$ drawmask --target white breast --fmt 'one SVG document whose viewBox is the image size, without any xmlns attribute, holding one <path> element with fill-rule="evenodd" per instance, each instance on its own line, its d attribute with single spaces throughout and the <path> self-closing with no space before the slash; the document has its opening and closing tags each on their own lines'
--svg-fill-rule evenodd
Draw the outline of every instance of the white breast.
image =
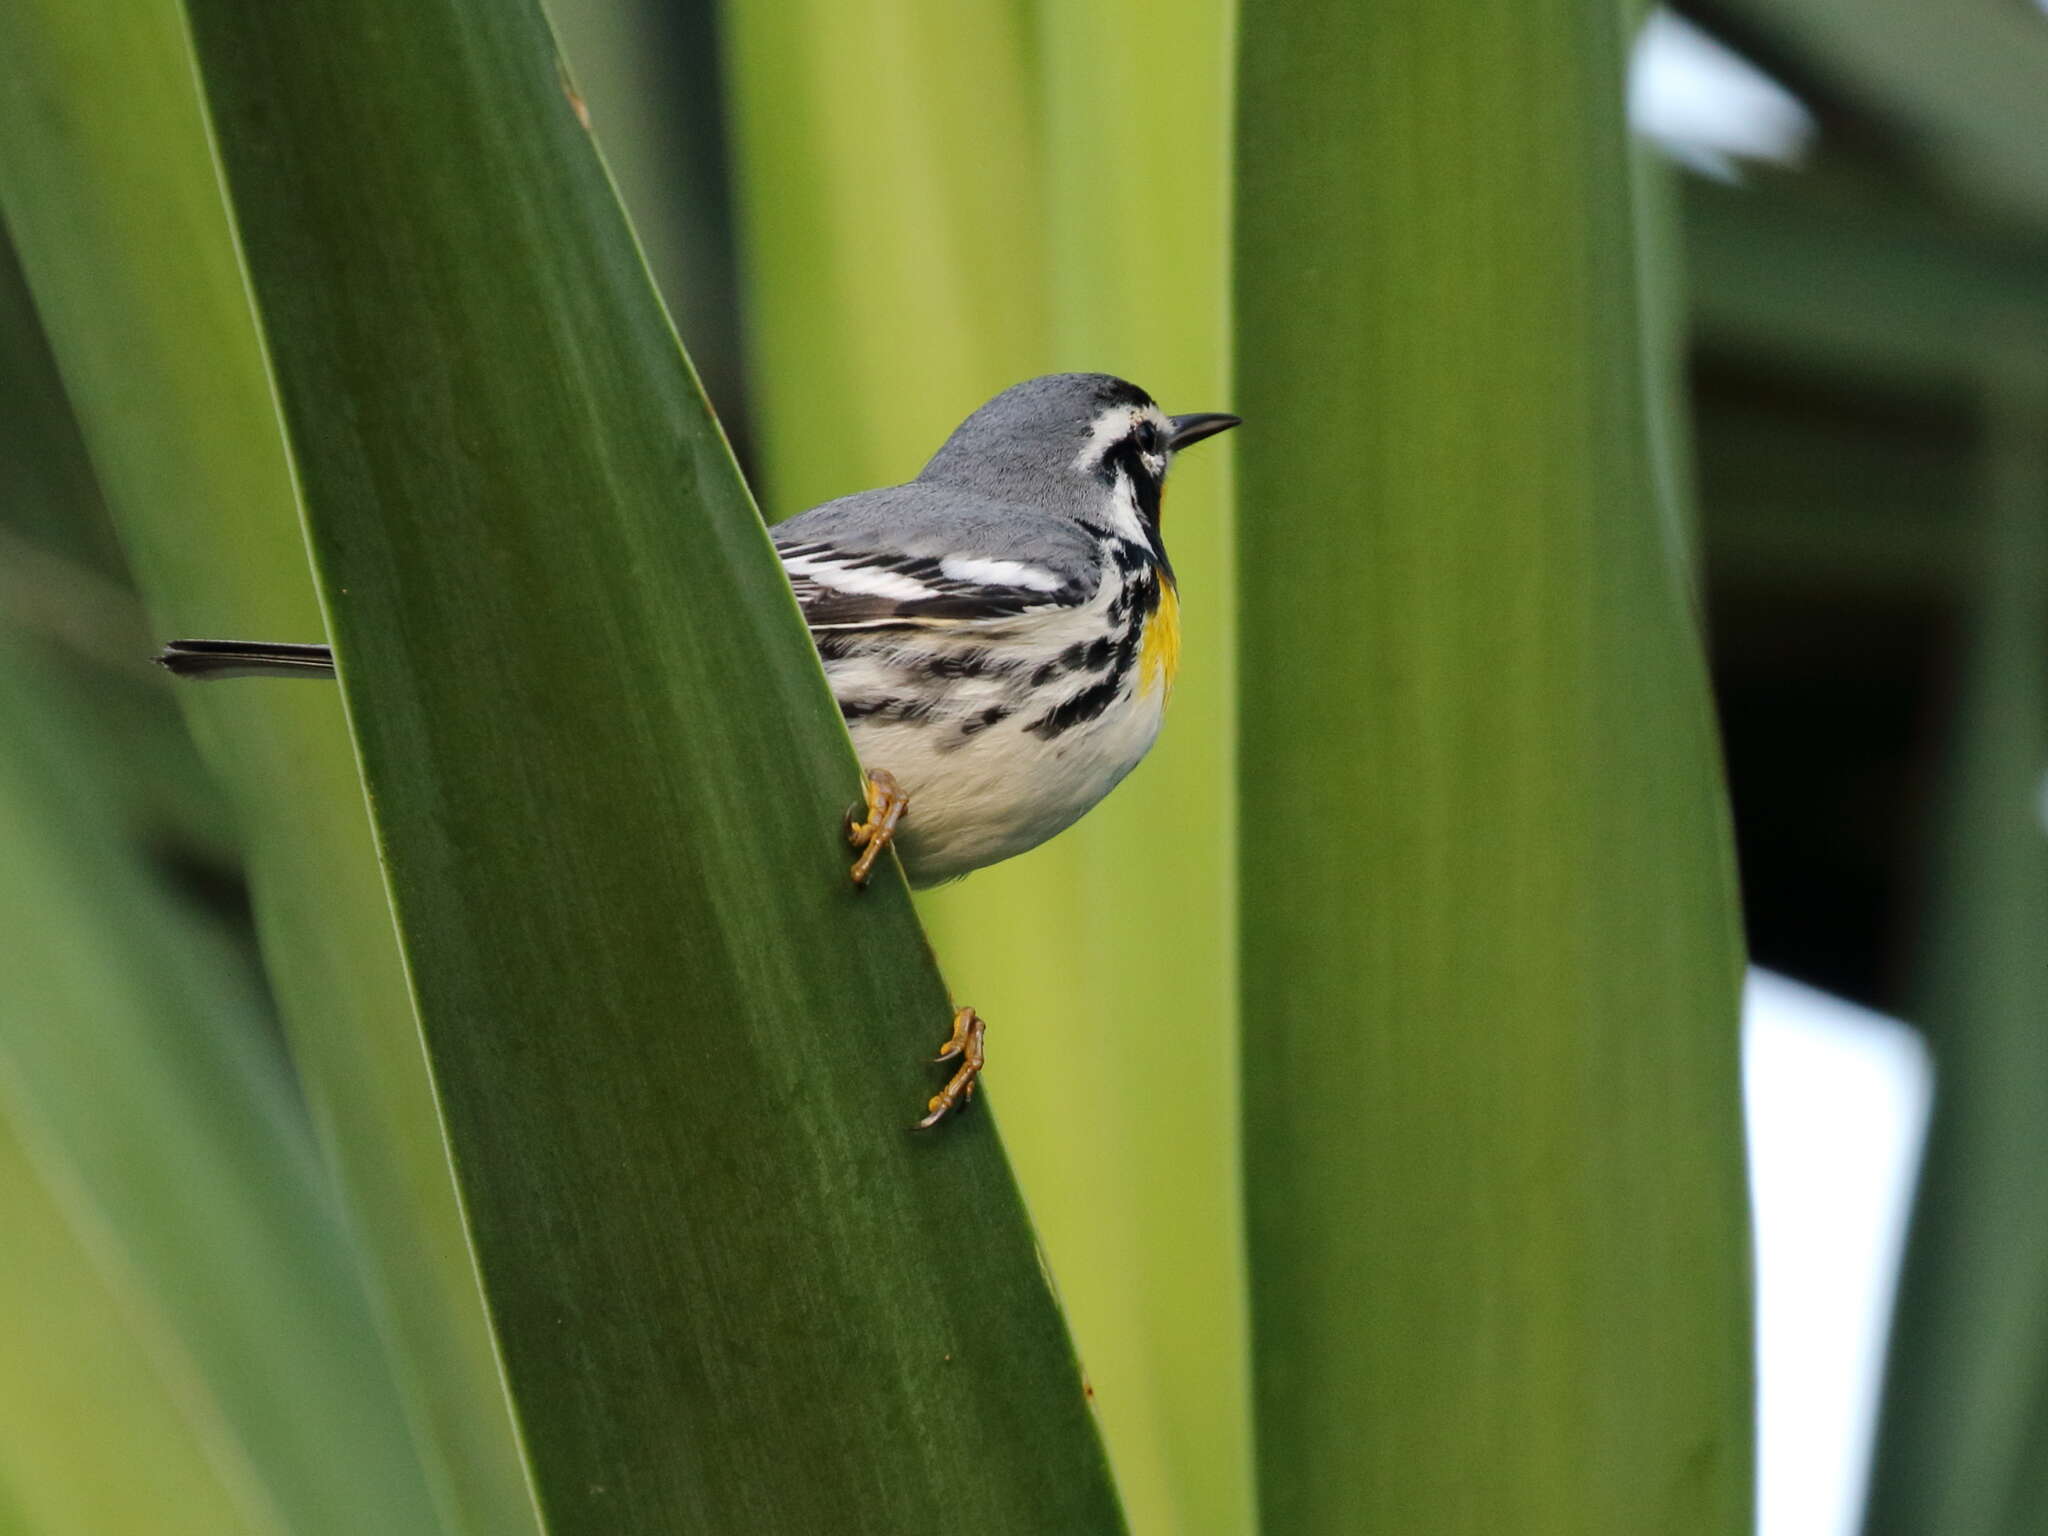
<svg viewBox="0 0 2048 1536">
<path fill-rule="evenodd" d="M 848 654 L 827 660 L 827 671 L 864 765 L 885 768 L 899 779 L 911 799 L 897 845 L 912 879 L 921 885 L 942 881 L 1025 851 L 1074 823 L 1135 767 L 1159 733 L 1167 690 L 1160 678 L 1142 676 L 1134 652 L 1099 671 L 1060 663 L 1111 637 L 1110 611 L 1127 582 L 1111 565 L 1089 603 L 1007 622 L 869 636 Z M 1114 676 L 1117 684 L 1100 711 L 1060 729 L 1047 718 L 1087 688 L 1101 688 Z"/>
</svg>

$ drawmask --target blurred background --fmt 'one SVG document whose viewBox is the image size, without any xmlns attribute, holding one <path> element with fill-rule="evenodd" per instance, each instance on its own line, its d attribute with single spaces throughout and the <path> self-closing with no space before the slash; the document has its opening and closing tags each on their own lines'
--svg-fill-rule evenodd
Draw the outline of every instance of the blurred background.
<svg viewBox="0 0 2048 1536">
<path fill-rule="evenodd" d="M 1892 1338 L 1869 1529 L 1888 1532 L 2033 1531 L 2048 1520 L 2048 796 L 2048 416 L 2043 416 L 2048 263 L 2048 14 L 2020 0 L 1961 0 L 1939 7 L 1871 0 L 1696 5 L 1652 20 L 1637 55 L 1632 114 L 1679 161 L 1702 594 L 1733 800 L 1752 959 L 1841 999 L 1911 1022 L 1928 1054 L 1882 1023 L 1794 1010 L 1792 1028 L 1832 1031 L 1843 1052 L 1784 1108 L 1792 1134 L 1768 1145 L 1759 1072 L 1785 1059 L 1756 1045 L 1777 1009 L 1752 1018 L 1750 1092 L 1762 1269 L 1763 1497 L 1785 1501 L 1782 1530 L 1853 1530 L 1860 1446 L 1828 1501 L 1810 1505 L 1821 1424 L 1842 1423 L 1854 1448 L 1875 1414 L 1875 1350 L 1832 1356 L 1821 1343 L 1860 1291 L 1871 1265 L 1887 1265 L 1908 1184 L 1895 1184 L 1887 1215 L 1866 1204 L 1890 1173 L 1910 1175 L 1925 1059 L 1932 1058 L 1933 1112 Z M 1801 1220 L 1773 1227 L 1773 1204 L 1813 1167 L 1832 1168 Z M 1860 1207 L 1888 1237 L 1844 1246 L 1839 1216 Z M 1835 1389 L 1846 1420 L 1815 1414 L 1795 1372 Z"/>
<path fill-rule="evenodd" d="M 1751 956 L 1770 973 L 1753 986 L 1749 1070 L 1763 1290 L 1763 1491 L 1766 1536 L 1821 1536 L 1858 1529 L 1867 1468 L 1875 1533 L 2048 1532 L 2048 11 L 2026 0 L 1735 0 L 1655 12 L 1638 42 L 1629 102 L 1680 235 L 1661 270 L 1683 335 L 1698 588 L 1730 773 Z M 235 843 L 165 692 L 141 662 L 152 643 L 11 255 L 0 253 L 0 637 L 27 652 L 83 737 L 131 745 L 99 756 L 130 768 L 117 794 L 135 854 L 230 964 L 260 977 Z M 744 463 L 764 471 L 730 124 L 727 19 L 711 0 L 561 0 L 551 11 L 681 333 Z M 773 514 L 799 509 L 770 472 L 755 480 Z M 259 1072 L 290 1073 L 282 1050 L 267 1036 Z"/>
</svg>

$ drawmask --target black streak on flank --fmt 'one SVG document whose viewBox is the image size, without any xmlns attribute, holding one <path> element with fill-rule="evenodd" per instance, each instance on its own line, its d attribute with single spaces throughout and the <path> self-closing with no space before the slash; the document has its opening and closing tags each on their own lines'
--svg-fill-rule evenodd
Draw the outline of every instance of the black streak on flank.
<svg viewBox="0 0 2048 1536">
<path fill-rule="evenodd" d="M 946 680 L 977 678 L 1014 670 L 1014 664 L 1000 660 L 988 649 L 982 648 L 951 654 L 937 654 L 916 658 L 913 664 L 932 678 Z"/>
<path fill-rule="evenodd" d="M 1124 627 L 1114 643 L 1107 674 L 1098 682 L 1068 698 L 1024 728 L 1046 741 L 1104 714 L 1126 689 L 1136 658 L 1144 625 L 1134 620 Z M 1157 577 L 1149 573 L 1139 581 L 1127 587 L 1111 607 L 1110 622 L 1119 623 L 1118 609 L 1146 616 L 1158 605 L 1159 593 Z M 1108 647 L 1108 636 L 1095 644 Z"/>
<path fill-rule="evenodd" d="M 1122 625 L 1131 620 L 1128 630 L 1121 637 L 1126 644 L 1135 645 L 1139 626 L 1135 621 L 1138 617 L 1150 615 L 1159 604 L 1159 580 L 1156 574 L 1147 572 L 1136 580 L 1127 583 L 1109 606 L 1106 617 L 1111 626 Z"/>
<path fill-rule="evenodd" d="M 840 701 L 842 718 L 849 723 L 864 719 L 919 725 L 929 723 L 937 702 L 933 699 L 917 699 L 884 696 Z"/>
<path fill-rule="evenodd" d="M 1071 729 L 1100 717 L 1115 701 L 1125 684 L 1128 668 L 1120 665 L 1099 682 L 1077 693 L 1027 726 L 1029 732 L 1045 740 L 1051 740 Z M 1119 662 L 1123 659 L 1120 649 Z"/>
<path fill-rule="evenodd" d="M 1078 641 L 1071 644 L 1050 660 L 1037 667 L 1031 677 L 1032 685 L 1042 687 L 1054 682 L 1063 672 L 1098 671 L 1109 664 L 1115 642 L 1114 636 L 1106 634 L 1091 642 Z"/>
<path fill-rule="evenodd" d="M 863 635 L 820 631 L 813 633 L 814 644 L 822 660 L 828 662 L 845 660 L 869 648 L 872 644 L 871 638 Z"/>
<path fill-rule="evenodd" d="M 1013 706 L 999 704 L 988 707 L 959 724 L 957 731 L 943 736 L 936 744 L 938 752 L 951 753 L 963 747 L 976 735 L 1008 718 L 1015 712 Z"/>
</svg>

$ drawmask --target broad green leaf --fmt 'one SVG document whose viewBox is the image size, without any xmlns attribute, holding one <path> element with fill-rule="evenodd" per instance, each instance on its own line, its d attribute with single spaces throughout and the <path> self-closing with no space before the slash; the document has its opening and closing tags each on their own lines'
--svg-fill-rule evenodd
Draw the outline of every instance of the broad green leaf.
<svg viewBox="0 0 2048 1536">
<path fill-rule="evenodd" d="M 1232 408 L 1225 394 L 1228 16 L 1220 4 L 771 5 L 755 1 L 728 9 L 767 464 L 778 516 L 827 496 L 909 477 L 962 416 L 999 388 L 1048 369 L 1105 370 L 1133 378 L 1177 411 Z M 1123 789 L 1048 847 L 920 899 L 954 992 L 991 1018 L 991 1089 L 1004 1107 L 1007 1140 L 1062 1289 L 1134 1526 L 1144 1531 L 1238 1532 L 1248 1525 L 1251 1484 L 1236 1158 L 1230 558 L 1226 439 L 1183 460 L 1170 487 L 1167 535 L 1181 586 L 1187 646 L 1164 739 Z"/>
<path fill-rule="evenodd" d="M 1740 1532 L 1751 1518 L 1747 1260 L 1735 1034 L 1740 952 L 1723 796 L 1697 634 L 1660 520 L 1650 459 L 1632 188 L 1622 108 L 1623 20 L 1613 0 L 1352 7 L 1325 0 L 1245 0 L 1239 89 L 1236 272 L 1240 495 L 1243 947 L 1247 1165 L 1261 1511 L 1268 1536 L 1370 1530 L 1545 1533 Z"/>
<path fill-rule="evenodd" d="M 182 876 L 190 866 L 225 861 L 219 809 L 160 674 L 145 661 L 148 631 L 115 548 L 84 449 L 9 248 L 0 248 L 0 455 L 9 488 L 0 516 L 0 849 L 0 926 L 8 959 L 0 971 L 0 1360 L 0 1530 L 429 1532 L 438 1528 L 337 1207 L 238 927 L 218 921 Z"/>
<path fill-rule="evenodd" d="M 0 486 L 0 622 L 77 669 L 78 686 L 69 690 L 77 723 L 97 737 L 80 745 L 98 760 L 96 770 L 132 825 L 148 828 L 159 854 L 185 867 L 215 873 L 232 871 L 240 861 L 226 800 L 195 749 L 166 678 L 149 661 L 155 636 L 125 563 L 77 423 L 11 243 L 0 228 Z"/>
<path fill-rule="evenodd" d="M 762 527 L 656 300 L 537 8 L 488 0 L 362 0 L 286 11 L 252 0 L 191 0 L 197 54 L 278 393 L 400 934 L 533 1485 L 551 1531 L 1105 1531 L 1121 1526 L 1073 1357 L 987 1115 L 911 1136 L 949 1013 L 899 878 L 852 889 L 840 817 L 859 783 L 835 711 Z"/>
<path fill-rule="evenodd" d="M 271 1507 L 244 1467 L 222 1451 L 156 1368 L 121 1299 L 32 1163 L 4 1114 L 0 1114 L 0 1208 L 7 1222 L 8 1259 L 0 1267 L 0 1303 L 10 1321 L 3 1334 L 8 1371 L 0 1395 L 0 1532 L 152 1530 L 168 1536 L 230 1536 L 274 1530 Z"/>
<path fill-rule="evenodd" d="M 0 633 L 0 848 L 0 920 L 9 958 L 0 979 L 0 1201 L 9 1237 L 0 1272 L 0 1484 L 30 1530 L 432 1533 L 438 1526 L 331 1192 L 240 958 L 150 867 L 90 718 L 101 705 L 11 627 Z"/>
<path fill-rule="evenodd" d="M 1975 559 L 1974 628 L 1959 706 L 1921 1005 L 1935 1055 L 1938 1087 L 1889 1358 L 1883 1424 L 1866 1529 L 1874 1536 L 1939 1531 L 1945 1536 L 2002 1536 L 2039 1529 L 2048 1478 L 2048 1082 L 2048 940 L 2048 843 L 2043 837 L 2042 764 L 2048 760 L 2048 506 L 2048 386 L 2032 353 L 2015 347 L 2012 356 L 1987 359 L 1989 427 Z"/>
<path fill-rule="evenodd" d="M 172 0 L 26 0 L 0 10 L 0 198 L 117 523 L 163 639 L 182 634 L 317 638 L 322 632 L 275 410 L 206 135 L 182 13 Z M 355 1231 L 383 1335 L 448 1529 L 495 1536 L 534 1526 L 476 1284 L 340 705 L 330 689 L 185 689 L 186 713 L 238 813 L 264 950 L 300 1076 Z"/>
</svg>

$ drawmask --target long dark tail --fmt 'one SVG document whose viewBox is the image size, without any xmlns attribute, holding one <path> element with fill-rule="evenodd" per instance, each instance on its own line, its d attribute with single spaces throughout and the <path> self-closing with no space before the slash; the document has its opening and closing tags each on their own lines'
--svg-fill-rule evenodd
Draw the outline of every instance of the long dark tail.
<svg viewBox="0 0 2048 1536">
<path fill-rule="evenodd" d="M 181 640 L 168 643 L 155 659 L 169 671 L 182 678 L 210 680 L 256 676 L 334 678 L 335 671 L 331 647 L 323 644 L 205 640 Z"/>
</svg>

